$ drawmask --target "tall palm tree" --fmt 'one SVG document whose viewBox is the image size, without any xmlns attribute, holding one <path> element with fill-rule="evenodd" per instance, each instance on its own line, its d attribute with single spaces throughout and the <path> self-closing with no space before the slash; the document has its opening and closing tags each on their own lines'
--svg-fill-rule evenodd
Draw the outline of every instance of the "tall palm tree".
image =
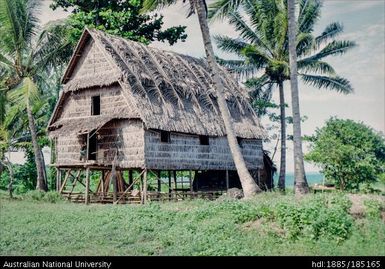
<svg viewBox="0 0 385 269">
<path fill-rule="evenodd" d="M 210 11 L 211 18 L 228 18 L 230 23 L 239 34 L 240 38 L 233 38 L 225 36 L 215 36 L 219 48 L 227 52 L 234 53 L 241 59 L 237 60 L 224 60 L 220 59 L 219 63 L 233 70 L 246 79 L 246 85 L 252 89 L 251 98 L 271 98 L 273 88 L 279 88 L 280 107 L 281 139 L 281 151 L 280 170 L 278 186 L 281 190 L 285 190 L 286 142 L 285 99 L 283 83 L 290 78 L 289 48 L 288 29 L 288 12 L 285 0 L 248 0 L 228 5 L 233 1 L 218 1 L 212 4 Z M 347 94 L 353 91 L 349 81 L 336 75 L 335 71 L 328 63 L 323 61 L 324 57 L 339 55 L 344 53 L 355 46 L 355 42 L 347 41 L 338 41 L 334 38 L 343 31 L 343 27 L 338 23 L 330 23 L 318 37 L 313 36 L 314 26 L 320 14 L 321 6 L 316 0 L 300 0 L 301 5 L 298 20 L 300 31 L 295 35 L 296 45 L 294 49 L 299 56 L 298 63 L 299 75 L 305 83 L 312 85 L 318 88 L 326 88 Z M 247 20 L 236 10 L 240 5 L 247 16 Z M 255 77 L 260 71 L 264 71 L 261 76 Z"/>
<path fill-rule="evenodd" d="M 309 192 L 309 189 L 306 177 L 304 166 L 303 152 L 302 148 L 301 125 L 300 119 L 299 96 L 298 86 L 297 65 L 296 39 L 297 31 L 297 25 L 295 15 L 295 0 L 288 0 L 288 21 L 289 51 L 290 73 L 291 96 L 292 100 L 293 128 L 294 157 L 294 181 L 295 179 L 294 189 L 295 193 L 303 194 Z"/>
<path fill-rule="evenodd" d="M 211 74 L 212 75 L 217 97 L 219 109 L 225 126 L 229 145 L 233 158 L 242 186 L 245 198 L 248 198 L 261 191 L 250 174 L 246 166 L 245 161 L 240 148 L 238 144 L 228 107 L 224 95 L 224 87 L 219 76 L 219 68 L 216 62 L 212 45 L 207 19 L 207 8 L 205 0 L 189 0 L 190 10 L 189 15 L 190 15 L 196 12 L 199 22 L 203 39 L 206 55 Z M 176 0 L 144 0 L 144 10 L 150 11 L 158 8 L 162 8 L 176 3 Z"/>
<path fill-rule="evenodd" d="M 0 74 L 2 74 L 1 81 L 9 94 L 9 100 L 11 104 L 20 108 L 27 112 L 28 120 L 28 126 L 31 136 L 37 173 L 37 189 L 47 191 L 47 183 L 44 160 L 38 140 L 35 120 L 32 107 L 35 101 L 39 99 L 39 93 L 38 83 L 44 80 L 42 76 L 46 71 L 51 69 L 65 61 L 68 54 L 69 43 L 63 42 L 63 37 L 56 34 L 54 29 L 46 30 L 40 30 L 36 13 L 38 12 L 40 1 L 30 0 L 0 0 Z"/>
</svg>

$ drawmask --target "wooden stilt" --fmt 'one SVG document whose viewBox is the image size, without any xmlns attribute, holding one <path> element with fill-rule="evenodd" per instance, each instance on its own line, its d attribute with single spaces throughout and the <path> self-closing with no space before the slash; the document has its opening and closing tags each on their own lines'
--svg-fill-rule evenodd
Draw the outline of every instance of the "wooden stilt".
<svg viewBox="0 0 385 269">
<path fill-rule="evenodd" d="M 177 181 L 177 171 L 174 170 L 173 173 L 173 179 L 174 179 L 173 183 L 173 187 L 174 199 L 176 199 L 176 195 Z"/>
<path fill-rule="evenodd" d="M 157 189 L 158 193 L 162 192 L 161 191 L 161 171 L 159 171 L 161 170 L 157 171 L 157 182 L 158 184 Z"/>
<path fill-rule="evenodd" d="M 104 199 L 105 193 L 105 189 L 104 182 L 105 184 L 104 180 L 105 182 L 104 173 L 104 169 L 101 174 L 100 185 L 101 187 L 102 199 Z"/>
<path fill-rule="evenodd" d="M 171 171 L 168 171 L 168 179 L 169 193 L 169 198 L 171 198 L 172 187 L 171 184 Z"/>
<path fill-rule="evenodd" d="M 226 190 L 230 189 L 229 188 L 229 172 L 230 171 L 226 170 Z"/>
<path fill-rule="evenodd" d="M 77 174 L 73 182 L 71 191 L 70 192 L 68 195 L 68 197 L 70 197 L 75 187 L 77 182 L 79 181 L 80 183 L 79 177 L 80 179 L 81 170 L 79 169 Z"/>
<path fill-rule="evenodd" d="M 145 168 L 143 175 L 143 203 L 144 205 L 147 201 L 147 171 Z"/>
<path fill-rule="evenodd" d="M 133 171 L 131 168 L 129 171 L 129 185 L 132 185 L 133 181 Z"/>
<path fill-rule="evenodd" d="M 58 168 L 56 168 L 56 191 L 59 192 L 61 186 L 60 185 L 60 181 L 59 183 L 60 177 L 60 169 Z"/>
<path fill-rule="evenodd" d="M 190 169 L 189 174 L 189 178 L 190 188 L 190 192 L 193 192 L 192 175 L 192 171 Z"/>
<path fill-rule="evenodd" d="M 89 176 L 90 170 L 88 166 L 86 169 L 86 183 L 85 198 L 85 203 L 86 205 L 89 204 L 90 198 L 89 200 L 89 195 L 90 179 L 90 174 Z"/>
<path fill-rule="evenodd" d="M 111 173 L 111 177 L 113 188 L 113 201 L 115 202 L 117 199 L 117 177 L 115 171 L 112 171 Z"/>
<path fill-rule="evenodd" d="M 258 183 L 257 183 L 261 188 L 261 177 L 260 170 L 261 169 L 257 168 L 257 179 Z"/>
<path fill-rule="evenodd" d="M 61 194 L 63 191 L 65 187 L 67 181 L 70 175 L 71 171 L 71 170 L 72 169 L 68 170 L 66 175 L 65 176 L 63 183 L 60 188 L 59 190 L 59 194 Z"/>
</svg>

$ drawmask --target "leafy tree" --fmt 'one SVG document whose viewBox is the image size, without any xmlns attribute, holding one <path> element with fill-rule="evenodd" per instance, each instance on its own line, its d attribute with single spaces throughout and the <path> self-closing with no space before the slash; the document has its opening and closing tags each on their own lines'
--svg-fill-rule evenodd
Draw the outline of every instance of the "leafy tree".
<svg viewBox="0 0 385 269">
<path fill-rule="evenodd" d="M 248 198 L 262 191 L 255 182 L 248 170 L 240 148 L 238 144 L 229 110 L 226 101 L 224 94 L 224 86 L 219 76 L 219 68 L 214 53 L 207 20 L 207 6 L 205 0 L 198 0 L 196 1 L 190 0 L 189 3 L 190 4 L 189 15 L 196 13 L 197 14 L 205 49 L 207 61 L 210 68 L 210 72 L 213 78 L 213 82 L 216 93 L 219 108 L 224 124 L 231 153 L 238 173 L 245 197 Z M 157 8 L 162 8 L 176 3 L 176 0 L 145 0 L 144 5 L 144 10 L 153 10 Z"/>
<path fill-rule="evenodd" d="M 281 131 L 281 149 L 280 172 L 278 186 L 281 190 L 285 190 L 286 156 L 286 124 L 287 120 L 285 109 L 284 81 L 290 80 L 289 46 L 288 29 L 288 8 L 285 0 L 265 0 L 233 1 L 224 1 L 220 0 L 213 3 L 210 7 L 210 12 L 212 19 L 218 18 L 228 18 L 230 23 L 240 35 L 237 39 L 226 36 L 216 36 L 215 39 L 220 49 L 237 55 L 240 60 L 226 60 L 220 59 L 219 63 L 229 68 L 246 80 L 245 84 L 251 89 L 252 106 L 256 108 L 259 115 L 265 114 L 267 109 L 274 106 L 270 100 L 274 89 L 279 89 L 279 99 Z M 355 46 L 355 42 L 338 40 L 334 39 L 343 31 L 342 25 L 336 22 L 330 23 L 319 36 L 313 36 L 314 26 L 320 16 L 321 6 L 317 0 L 300 0 L 300 9 L 297 21 L 300 30 L 296 35 L 296 52 L 299 57 L 297 61 L 298 67 L 298 74 L 305 83 L 313 86 L 337 91 L 346 94 L 352 92 L 352 88 L 348 80 L 338 76 L 332 66 L 324 61 L 324 57 L 340 55 L 344 53 Z M 242 7 L 246 17 L 238 11 L 238 4 Z M 292 117 L 293 125 L 296 118 Z"/>
<path fill-rule="evenodd" d="M 64 63 L 67 59 L 70 46 L 63 38 L 60 34 L 61 33 L 60 26 L 56 25 L 50 28 L 41 30 L 36 15 L 40 2 L 32 0 L 0 0 L 0 68 L 1 80 L 0 84 L 7 93 L 9 105 L 9 112 L 16 119 L 16 115 L 26 114 L 29 132 L 33 147 L 34 156 L 37 173 L 37 184 L 36 188 L 40 190 L 47 190 L 45 166 L 40 146 L 38 140 L 38 132 L 35 118 L 36 106 L 39 102 L 42 91 L 40 85 L 44 84 L 44 79 L 43 74 Z M 19 125 L 22 129 L 25 125 Z M 19 118 L 19 122 L 23 119 Z"/>
<path fill-rule="evenodd" d="M 128 39 L 141 42 L 147 44 L 153 41 L 168 41 L 171 46 L 179 40 L 184 41 L 187 36 L 185 33 L 185 26 L 178 26 L 169 28 L 162 30 L 163 21 L 163 17 L 156 14 L 152 15 L 141 14 L 140 11 L 143 6 L 143 0 L 128 0 L 124 1 L 108 0 L 54 0 L 50 7 L 55 9 L 60 6 L 66 10 L 72 9 L 72 14 L 69 18 L 69 23 L 72 28 L 70 34 L 72 42 L 77 42 L 84 28 L 85 27 L 96 28 L 111 34 L 118 35 Z"/>
<path fill-rule="evenodd" d="M 315 134 L 308 139 L 311 143 L 310 152 L 305 155 L 305 159 L 314 163 L 322 168 L 322 172 L 327 180 L 335 183 L 341 190 L 359 190 L 360 184 L 365 182 L 370 183 L 380 180 L 381 176 L 385 173 L 385 137 L 368 126 L 360 122 L 356 122 L 350 119 L 345 120 L 332 117 L 327 121 L 325 126 L 316 130 Z"/>
</svg>

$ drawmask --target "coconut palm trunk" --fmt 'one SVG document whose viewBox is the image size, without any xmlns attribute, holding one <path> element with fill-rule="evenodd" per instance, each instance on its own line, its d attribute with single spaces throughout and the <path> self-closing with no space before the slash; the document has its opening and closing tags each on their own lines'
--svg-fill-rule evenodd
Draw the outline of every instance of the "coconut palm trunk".
<svg viewBox="0 0 385 269">
<path fill-rule="evenodd" d="M 215 60 L 214 53 L 211 41 L 207 20 L 206 8 L 205 5 L 204 0 L 197 0 L 195 3 L 196 10 L 200 26 L 204 44 L 207 59 L 213 79 L 217 97 L 219 109 L 225 126 L 229 145 L 233 158 L 242 186 L 245 198 L 248 198 L 262 191 L 255 182 L 248 170 L 236 137 L 231 118 L 224 95 L 224 87 L 219 76 L 219 68 Z"/>
<path fill-rule="evenodd" d="M 38 144 L 36 127 L 32 111 L 30 104 L 28 99 L 26 109 L 27 110 L 28 122 L 31 135 L 32 144 L 33 146 L 34 156 L 37 172 L 37 183 L 36 188 L 37 190 L 46 191 L 48 190 L 47 185 L 46 177 L 44 160 L 43 159 L 42 152 L 39 145 Z"/>
<path fill-rule="evenodd" d="M 280 113 L 281 135 L 281 150 L 280 167 L 280 171 L 279 175 L 278 186 L 279 190 L 284 191 L 285 191 L 285 187 L 286 165 L 286 124 L 285 105 L 284 90 L 283 86 L 283 82 L 280 82 L 278 86 L 279 86 L 280 109 Z"/>
<path fill-rule="evenodd" d="M 294 167 L 295 193 L 302 194 L 309 192 L 308 184 L 306 178 L 304 166 L 303 153 L 302 149 L 301 126 L 299 100 L 298 80 L 297 67 L 296 39 L 297 26 L 295 16 L 295 0 L 288 0 L 288 27 L 289 51 L 290 73 L 291 96 L 292 100 L 293 126 L 294 155 Z"/>
</svg>

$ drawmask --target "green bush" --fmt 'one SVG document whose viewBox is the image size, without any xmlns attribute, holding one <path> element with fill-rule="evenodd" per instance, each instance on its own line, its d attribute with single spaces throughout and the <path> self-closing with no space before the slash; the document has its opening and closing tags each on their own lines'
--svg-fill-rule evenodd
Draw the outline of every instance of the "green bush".
<svg viewBox="0 0 385 269">
<path fill-rule="evenodd" d="M 337 239 L 337 241 L 341 241 L 349 237 L 353 223 L 353 220 L 349 214 L 349 209 L 351 204 L 347 197 L 339 195 L 340 196 L 317 196 L 300 203 L 294 201 L 286 202 L 282 202 L 273 207 L 271 212 L 273 216 L 273 220 L 277 222 L 287 233 L 287 237 L 294 240 L 302 237 L 317 240 L 324 237 Z"/>
<path fill-rule="evenodd" d="M 310 152 L 304 157 L 309 161 L 313 162 L 321 167 L 323 173 L 328 181 L 334 181 L 337 187 L 346 190 L 358 192 L 362 184 L 371 184 L 382 180 L 385 164 L 385 136 L 362 123 L 351 120 L 345 120 L 334 118 L 330 118 L 324 127 L 317 129 L 315 135 L 307 139 L 311 142 Z M 366 186 L 365 191 L 374 191 Z"/>
<path fill-rule="evenodd" d="M 365 199 L 364 204 L 366 208 L 366 216 L 370 219 L 377 219 L 381 217 L 381 211 L 384 210 L 384 204 L 377 200 L 366 200 Z"/>
<path fill-rule="evenodd" d="M 45 193 L 45 194 L 43 198 L 44 201 L 52 203 L 55 203 L 59 201 L 63 201 L 63 198 L 59 193 L 54 191 L 52 191 Z"/>
<path fill-rule="evenodd" d="M 54 191 L 46 192 L 45 192 L 38 190 L 34 190 L 26 193 L 21 196 L 24 200 L 42 201 L 51 203 L 55 203 L 59 201 L 63 201 L 63 197 L 58 193 Z"/>
</svg>

